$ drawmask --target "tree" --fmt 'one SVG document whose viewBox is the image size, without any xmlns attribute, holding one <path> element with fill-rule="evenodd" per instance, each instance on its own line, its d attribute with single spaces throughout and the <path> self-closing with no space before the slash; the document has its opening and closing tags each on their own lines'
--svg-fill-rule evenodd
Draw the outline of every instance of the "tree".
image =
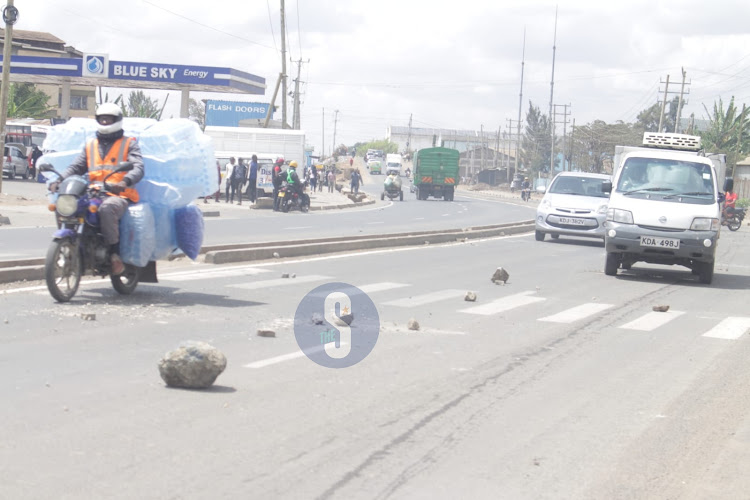
<svg viewBox="0 0 750 500">
<path fill-rule="evenodd" d="M 641 111 L 637 116 L 637 123 L 645 132 L 657 132 L 660 120 L 661 108 L 660 102 L 655 104 Z M 675 97 L 666 105 L 665 114 L 662 124 L 662 132 L 674 132 L 677 112 L 679 104 L 679 97 Z"/>
<path fill-rule="evenodd" d="M 398 144 L 393 143 L 386 139 L 380 140 L 373 140 L 367 143 L 359 143 L 356 147 L 356 154 L 359 156 L 364 156 L 368 149 L 382 150 L 385 154 L 394 153 L 398 153 Z"/>
<path fill-rule="evenodd" d="M 126 103 L 120 99 L 120 104 L 124 116 L 129 117 L 138 117 L 159 119 L 163 109 L 163 105 L 160 109 L 159 103 L 157 99 L 153 99 L 145 95 L 143 91 L 140 90 L 136 91 L 132 91 L 129 95 Z"/>
<path fill-rule="evenodd" d="M 523 165 L 533 176 L 537 176 L 541 172 L 549 172 L 550 159 L 551 131 L 548 117 L 541 113 L 540 109 L 530 101 L 528 110 L 526 116 L 526 125 L 524 134 L 522 138 L 521 145 L 520 159 Z"/>
<path fill-rule="evenodd" d="M 49 96 L 45 93 L 37 89 L 33 84 L 27 83 L 11 83 L 9 89 L 8 118 L 46 118 L 51 109 L 48 104 Z"/>
<path fill-rule="evenodd" d="M 733 166 L 750 152 L 750 110 L 746 110 L 743 114 L 735 105 L 733 96 L 725 112 L 722 100 L 714 103 L 713 113 L 709 113 L 708 109 L 704 106 L 710 125 L 708 130 L 700 133 L 703 148 L 712 153 L 727 153 L 727 164 Z"/>
<path fill-rule="evenodd" d="M 189 102 L 189 119 L 195 121 L 200 126 L 201 130 L 205 129 L 205 108 L 204 104 L 190 97 Z"/>
<path fill-rule="evenodd" d="M 568 157 L 572 170 L 601 173 L 605 171 L 605 164 L 612 159 L 616 145 L 629 146 L 637 146 L 642 144 L 643 130 L 639 124 L 628 124 L 620 121 L 614 124 L 609 124 L 600 120 L 596 120 L 588 124 L 576 127 L 570 139 L 570 143 L 567 147 L 570 151 Z"/>
</svg>

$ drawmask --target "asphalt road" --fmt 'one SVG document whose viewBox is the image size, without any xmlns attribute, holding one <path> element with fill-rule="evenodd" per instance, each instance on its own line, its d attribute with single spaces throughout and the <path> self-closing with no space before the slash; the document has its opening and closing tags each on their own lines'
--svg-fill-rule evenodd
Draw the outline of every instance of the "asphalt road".
<svg viewBox="0 0 750 500">
<path fill-rule="evenodd" d="M 529 235 L 439 246 L 428 246 L 229 267 L 173 263 L 162 271 L 160 285 L 142 285 L 132 297 L 118 297 L 105 280 L 87 282 L 72 304 L 56 305 L 40 285 L 0 293 L 0 465 L 3 498 L 585 498 L 746 498 L 750 487 L 750 380 L 747 300 L 750 276 L 746 250 L 750 236 L 744 231 L 722 234 L 714 285 L 701 286 L 687 269 L 639 265 L 615 278 L 603 275 L 604 251 L 600 242 L 565 240 L 537 242 Z M 323 368 L 301 355 L 291 326 L 298 303 L 316 286 L 331 282 L 346 282 L 364 289 L 377 307 L 381 328 L 375 349 L 362 362 L 344 369 Z M 224 351 L 230 363 L 211 391 L 166 389 L 156 370 L 159 357 L 185 339 L 207 341 Z M 507 284 L 494 285 L 489 278 L 498 265 L 511 273 Z M 256 337 L 256 329 L 271 326 L 277 338 Z M 421 331 L 406 330 L 410 317 L 419 320 Z M 476 303 L 464 302 L 467 289 L 478 293 Z M 81 321 L 80 313 L 96 312 L 96 321 Z M 652 312 L 654 305 L 670 305 L 667 313 Z M 281 272 L 297 273 L 294 279 L 280 279 Z"/>
<path fill-rule="evenodd" d="M 403 202 L 386 200 L 381 202 L 378 195 L 382 190 L 383 176 L 367 177 L 363 189 L 377 199 L 377 204 L 359 208 L 310 212 L 306 214 L 295 212 L 285 214 L 268 210 L 246 210 L 226 209 L 223 202 L 216 205 L 222 214 L 220 218 L 206 217 L 204 245 L 232 244 L 239 243 L 304 239 L 356 235 L 395 233 L 488 225 L 533 219 L 535 214 L 534 206 L 494 199 L 482 199 L 476 196 L 458 195 L 453 203 L 435 199 L 420 201 L 408 190 L 409 182 L 404 182 L 405 198 Z M 54 231 L 54 216 L 49 214 L 49 227 L 0 227 L 0 260 L 9 260 L 22 258 L 41 258 L 45 255 Z M 29 190 L 29 196 L 44 188 L 44 185 L 27 182 L 12 187 Z"/>
</svg>

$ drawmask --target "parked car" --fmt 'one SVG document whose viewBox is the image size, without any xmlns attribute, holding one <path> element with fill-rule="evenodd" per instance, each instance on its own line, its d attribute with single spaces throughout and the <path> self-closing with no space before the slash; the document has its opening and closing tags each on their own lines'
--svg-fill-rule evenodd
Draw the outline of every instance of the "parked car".
<svg viewBox="0 0 750 500">
<path fill-rule="evenodd" d="M 535 236 L 537 241 L 543 241 L 546 234 L 550 234 L 553 239 L 557 239 L 560 235 L 590 237 L 604 239 L 604 221 L 606 220 L 609 195 L 602 190 L 602 184 L 610 179 L 609 175 L 577 172 L 564 172 L 557 175 L 546 192 L 537 209 L 536 226 Z"/>
<path fill-rule="evenodd" d="M 13 179 L 19 174 L 24 180 L 29 177 L 30 172 L 28 160 L 26 156 L 19 147 L 9 145 L 4 147 L 3 168 L 3 175 Z"/>
</svg>

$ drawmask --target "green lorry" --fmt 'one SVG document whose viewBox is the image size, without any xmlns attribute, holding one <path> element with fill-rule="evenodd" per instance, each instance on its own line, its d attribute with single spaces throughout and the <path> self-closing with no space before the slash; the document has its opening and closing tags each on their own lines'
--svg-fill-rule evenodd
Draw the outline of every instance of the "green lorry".
<svg viewBox="0 0 750 500">
<path fill-rule="evenodd" d="M 453 201 L 455 191 L 459 178 L 459 150 L 439 147 L 421 149 L 415 153 L 413 161 L 414 166 L 413 183 L 418 200 L 425 200 L 429 197 L 442 198 L 447 201 Z"/>
</svg>

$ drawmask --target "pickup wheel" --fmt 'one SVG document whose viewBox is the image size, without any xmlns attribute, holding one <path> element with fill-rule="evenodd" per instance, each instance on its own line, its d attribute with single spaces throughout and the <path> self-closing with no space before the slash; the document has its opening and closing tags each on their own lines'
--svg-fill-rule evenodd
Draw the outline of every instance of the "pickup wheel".
<svg viewBox="0 0 750 500">
<path fill-rule="evenodd" d="M 616 274 L 620 264 L 620 260 L 617 254 L 611 252 L 607 252 L 606 256 L 605 267 L 605 275 L 612 276 L 618 275 Z"/>
<path fill-rule="evenodd" d="M 706 262 L 700 263 L 698 269 L 697 267 L 698 273 L 699 281 L 704 284 L 711 284 L 713 279 L 714 271 L 714 261 Z"/>
<path fill-rule="evenodd" d="M 545 233 L 541 231 L 537 230 L 535 232 L 535 237 L 536 241 L 544 241 L 545 237 Z"/>
<path fill-rule="evenodd" d="M 385 192 L 381 193 L 381 201 L 384 201 L 385 193 L 383 193 Z"/>
</svg>

